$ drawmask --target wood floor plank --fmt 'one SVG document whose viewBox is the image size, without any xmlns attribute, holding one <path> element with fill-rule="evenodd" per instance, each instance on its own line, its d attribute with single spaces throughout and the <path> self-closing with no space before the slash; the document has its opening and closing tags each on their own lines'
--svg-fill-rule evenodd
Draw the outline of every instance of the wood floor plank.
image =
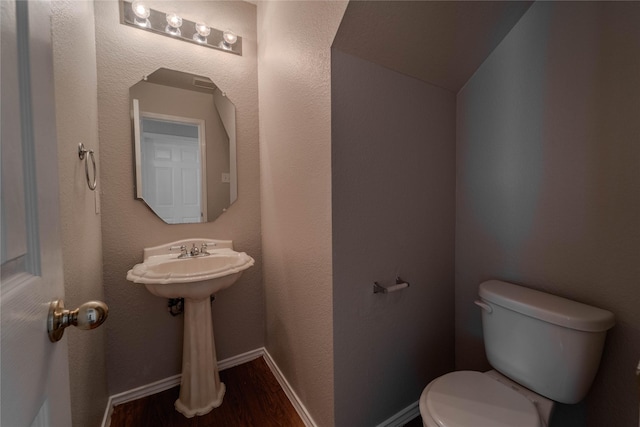
<svg viewBox="0 0 640 427">
<path fill-rule="evenodd" d="M 246 427 L 254 426 L 267 427 L 304 427 L 304 424 L 262 357 L 220 372 L 220 376 L 226 387 L 226 392 L 222 405 L 205 415 L 187 418 L 174 409 L 174 403 L 179 394 L 179 386 L 154 395 L 116 406 L 111 417 L 111 427 L 142 427 L 146 426 L 163 427 Z"/>
</svg>

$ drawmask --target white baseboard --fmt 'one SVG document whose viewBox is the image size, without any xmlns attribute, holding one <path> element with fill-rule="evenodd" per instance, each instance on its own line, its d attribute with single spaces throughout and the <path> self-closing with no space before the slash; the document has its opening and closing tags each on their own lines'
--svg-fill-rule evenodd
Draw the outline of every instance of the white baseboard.
<svg viewBox="0 0 640 427">
<path fill-rule="evenodd" d="M 152 383 L 110 396 L 108 400 L 102 423 L 102 427 L 109 427 L 111 423 L 111 416 L 113 412 L 114 406 L 135 400 L 167 390 L 180 384 L 181 380 L 181 373 Z"/>
<path fill-rule="evenodd" d="M 419 401 L 416 401 L 391 417 L 376 426 L 377 427 L 401 427 L 410 421 L 420 416 Z"/>
<path fill-rule="evenodd" d="M 263 356 L 270 369 L 301 418 L 307 427 L 317 427 L 312 418 L 282 373 L 265 348 L 262 347 L 218 362 L 218 369 L 221 371 L 253 360 Z M 111 416 L 113 412 L 114 406 L 135 400 L 167 390 L 180 384 L 181 378 L 181 373 L 140 387 L 110 396 L 108 400 L 102 423 L 102 427 L 109 427 L 111 422 Z"/>
<path fill-rule="evenodd" d="M 218 362 L 218 368 L 220 372 L 226 369 L 246 363 L 256 359 L 264 355 L 266 351 L 264 347 L 260 348 L 225 359 Z"/>
<path fill-rule="evenodd" d="M 315 422 L 305 407 L 276 364 L 266 349 L 264 349 L 264 357 L 267 364 L 277 380 L 281 387 L 303 421 L 306 427 L 317 427 Z"/>
</svg>

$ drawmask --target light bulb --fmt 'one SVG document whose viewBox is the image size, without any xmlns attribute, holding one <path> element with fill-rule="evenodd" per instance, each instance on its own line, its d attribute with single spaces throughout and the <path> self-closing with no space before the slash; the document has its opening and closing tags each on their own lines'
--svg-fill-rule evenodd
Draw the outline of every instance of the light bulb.
<svg viewBox="0 0 640 427">
<path fill-rule="evenodd" d="M 211 29 L 207 24 L 203 23 L 196 23 L 195 25 L 197 33 L 202 36 L 205 37 L 209 36 L 211 32 Z"/>
<path fill-rule="evenodd" d="M 223 32 L 223 35 L 224 41 L 230 45 L 232 45 L 236 43 L 237 39 L 237 35 L 231 31 L 229 30 L 227 30 Z"/>
<path fill-rule="evenodd" d="M 223 33 L 223 40 L 220 45 L 223 49 L 228 50 L 232 50 L 232 45 L 236 43 L 237 39 L 237 35 L 230 30 L 225 30 Z"/>
<path fill-rule="evenodd" d="M 180 28 L 182 24 L 182 18 L 175 13 L 171 13 L 166 15 L 166 19 L 168 24 L 165 29 L 165 31 L 175 36 L 180 36 L 181 32 Z"/>
<path fill-rule="evenodd" d="M 193 36 L 193 39 L 201 43 L 205 43 L 207 42 L 207 38 L 210 34 L 211 33 L 211 29 L 207 24 L 203 23 L 196 23 L 195 26 L 196 32 Z"/>
<path fill-rule="evenodd" d="M 150 15 L 150 8 L 143 3 L 135 0 L 132 4 L 132 9 L 136 17 L 135 22 L 138 26 L 146 27 L 150 26 L 148 18 Z"/>
</svg>

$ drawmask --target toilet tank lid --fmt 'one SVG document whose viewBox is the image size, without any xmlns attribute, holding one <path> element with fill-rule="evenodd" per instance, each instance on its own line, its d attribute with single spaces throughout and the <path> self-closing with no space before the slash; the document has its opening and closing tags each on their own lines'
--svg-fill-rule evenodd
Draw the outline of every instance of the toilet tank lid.
<svg viewBox="0 0 640 427">
<path fill-rule="evenodd" d="M 482 299 L 503 307 L 534 318 L 568 328 L 577 330 L 594 332 L 605 331 L 611 328 L 615 323 L 613 314 L 608 311 L 564 298 L 498 280 L 490 280 L 480 284 L 479 294 Z"/>
</svg>

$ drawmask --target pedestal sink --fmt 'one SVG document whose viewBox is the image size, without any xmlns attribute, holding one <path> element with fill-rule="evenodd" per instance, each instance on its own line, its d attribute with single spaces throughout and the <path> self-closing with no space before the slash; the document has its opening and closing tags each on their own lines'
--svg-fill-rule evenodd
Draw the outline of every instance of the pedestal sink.
<svg viewBox="0 0 640 427">
<path fill-rule="evenodd" d="M 244 252 L 235 252 L 231 241 L 203 239 L 186 239 L 158 246 L 144 249 L 143 263 L 135 265 L 127 274 L 127 280 L 143 284 L 154 295 L 165 298 L 184 298 L 184 332 L 182 374 L 180 394 L 174 405 L 176 409 L 188 418 L 204 414 L 221 405 L 226 387 L 220 382 L 216 358 L 211 311 L 210 295 L 231 286 L 240 276 L 243 271 L 254 264 L 254 260 Z"/>
</svg>

